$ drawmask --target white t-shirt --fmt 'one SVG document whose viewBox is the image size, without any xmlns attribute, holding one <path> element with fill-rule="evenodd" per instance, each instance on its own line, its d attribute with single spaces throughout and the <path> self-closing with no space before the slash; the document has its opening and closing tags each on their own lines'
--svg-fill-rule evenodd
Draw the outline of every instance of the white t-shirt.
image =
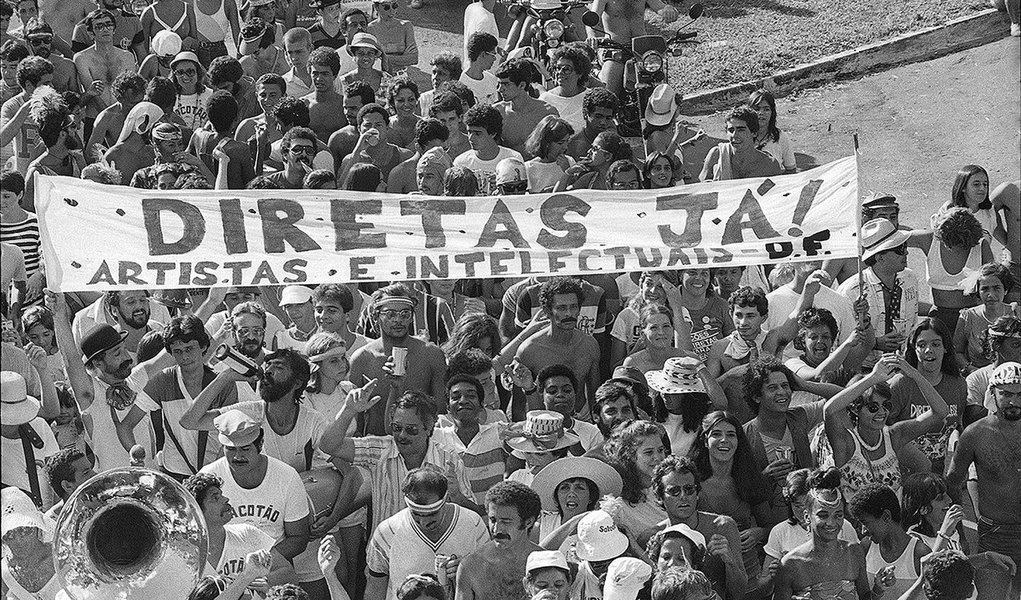
<svg viewBox="0 0 1021 600">
<path fill-rule="evenodd" d="M 583 104 L 584 92 L 577 94 L 572 97 L 564 97 L 547 91 L 540 94 L 538 99 L 546 102 L 555 108 L 558 112 L 561 118 L 565 120 L 573 127 L 575 132 L 578 132 L 585 128 L 585 123 L 583 115 Z"/>
<path fill-rule="evenodd" d="M 688 432 L 684 430 L 683 421 L 683 416 L 668 412 L 664 425 L 671 445 L 671 453 L 676 456 L 686 456 L 697 436 L 697 431 Z"/>
<path fill-rule="evenodd" d="M 838 326 L 838 336 L 834 342 L 834 346 L 846 340 L 857 326 L 851 301 L 826 286 L 821 286 L 813 301 L 813 307 L 827 309 L 833 314 Z M 769 305 L 767 318 L 763 328 L 768 331 L 781 326 L 796 307 L 802 295 L 796 293 L 790 285 L 784 285 L 767 294 Z M 782 360 L 786 361 L 797 357 L 799 351 L 794 348 L 792 343 L 785 347 Z"/>
<path fill-rule="evenodd" d="M 481 2 L 471 2 L 465 9 L 462 28 L 463 36 L 463 63 L 468 66 L 469 62 L 467 44 L 473 32 L 480 31 L 489 33 L 499 40 L 500 34 L 494 13 L 486 9 Z M 494 63 L 494 69 L 499 63 Z"/>
<path fill-rule="evenodd" d="M 514 150 L 500 146 L 496 158 L 489 160 L 484 160 L 479 158 L 476 150 L 472 149 L 464 152 L 456 157 L 453 162 L 454 165 L 468 168 L 475 172 L 479 182 L 479 187 L 483 194 L 487 191 L 487 179 L 493 188 L 495 188 L 495 181 L 496 167 L 499 162 L 506 158 L 516 158 L 523 161 L 521 153 Z"/>
<path fill-rule="evenodd" d="M 596 425 L 575 418 L 572 427 L 568 430 L 574 432 L 579 436 L 582 447 L 586 452 L 604 442 L 604 438 Z"/>
<path fill-rule="evenodd" d="M 229 410 L 239 410 L 256 420 L 262 422 L 264 437 L 263 453 L 270 457 L 284 462 L 300 473 L 309 469 L 306 457 L 307 447 L 310 443 L 313 450 L 311 467 L 324 466 L 329 462 L 329 457 L 318 450 L 318 444 L 328 424 L 326 418 L 316 410 L 304 405 L 299 405 L 297 421 L 291 431 L 284 435 L 277 434 L 265 420 L 265 401 L 261 400 L 241 402 L 218 410 L 221 414 Z"/>
<path fill-rule="evenodd" d="M 0 439 L 0 466 L 0 478 L 3 484 L 15 487 L 30 493 L 31 488 L 27 471 L 26 457 L 20 436 L 12 439 L 2 435 Z M 40 489 L 45 508 L 52 504 L 53 499 L 47 476 L 43 468 L 44 459 L 58 452 L 60 447 L 50 427 L 42 417 L 36 417 L 28 423 L 36 432 L 43 441 L 43 449 L 32 447 Z"/>
<path fill-rule="evenodd" d="M 483 71 L 483 75 L 481 80 L 474 79 L 467 74 L 467 69 L 460 76 L 459 81 L 467 86 L 475 95 L 476 103 L 483 103 L 492 104 L 500 100 L 498 93 L 498 79 L 491 71 Z"/>
<path fill-rule="evenodd" d="M 556 184 L 565 171 L 557 162 L 542 162 L 540 158 L 536 158 L 526 162 L 526 172 L 528 180 L 528 191 L 532 193 L 537 193 Z"/>
<path fill-rule="evenodd" d="M 230 500 L 234 514 L 234 523 L 244 523 L 255 526 L 273 539 L 274 544 L 285 538 L 284 523 L 299 521 L 310 514 L 309 500 L 300 477 L 292 467 L 272 457 L 266 457 L 269 461 L 264 479 L 258 486 L 252 489 L 246 489 L 237 484 L 232 475 L 226 458 L 223 457 L 202 468 L 201 472 L 213 474 L 223 479 L 222 494 Z"/>
<path fill-rule="evenodd" d="M 179 93 L 174 110 L 182 119 L 191 130 L 202 129 L 208 120 L 207 105 L 212 93 L 211 89 L 203 87 L 198 93 L 183 95 Z"/>
<path fill-rule="evenodd" d="M 418 527 L 411 515 L 410 509 L 404 509 L 380 523 L 373 534 L 366 551 L 367 567 L 370 572 L 388 576 L 387 600 L 395 600 L 397 588 L 404 582 L 408 575 L 435 571 L 435 557 L 439 554 L 465 557 L 489 542 L 489 533 L 481 517 L 475 513 L 454 504 L 449 504 L 454 510 L 454 515 L 446 532 L 440 538 L 438 543 L 432 543 Z"/>
<path fill-rule="evenodd" d="M 792 525 L 789 520 L 785 520 L 773 527 L 769 534 L 767 542 L 763 548 L 766 554 L 779 560 L 788 552 L 810 540 L 812 535 L 796 523 Z M 838 535 L 838 539 L 852 543 L 856 543 L 860 540 L 849 521 L 844 520 L 841 531 Z"/>
<path fill-rule="evenodd" d="M 243 570 L 245 558 L 248 554 L 262 550 L 270 550 L 275 543 L 274 539 L 257 527 L 244 523 L 229 523 L 224 525 L 225 539 L 222 553 L 219 560 L 214 568 L 210 563 L 206 563 L 204 575 L 219 575 L 225 577 L 229 582 L 233 582 L 237 575 Z"/>
</svg>

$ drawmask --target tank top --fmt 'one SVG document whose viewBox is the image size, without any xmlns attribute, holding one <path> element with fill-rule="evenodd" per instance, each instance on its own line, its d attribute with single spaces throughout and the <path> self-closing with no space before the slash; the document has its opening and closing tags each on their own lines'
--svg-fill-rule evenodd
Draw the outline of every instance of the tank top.
<svg viewBox="0 0 1021 600">
<path fill-rule="evenodd" d="M 883 457 L 876 462 L 870 461 L 864 454 L 863 443 L 856 430 L 851 428 L 847 430 L 854 440 L 855 448 L 853 455 L 840 469 L 842 476 L 841 488 L 844 498 L 850 500 L 859 489 L 868 484 L 877 483 L 891 487 L 900 497 L 901 475 L 898 460 L 890 442 L 889 427 L 884 427 L 882 433 Z"/>
<path fill-rule="evenodd" d="M 164 29 L 175 33 L 179 33 L 178 29 L 185 23 L 187 15 L 187 8 L 185 7 L 180 18 L 175 25 L 171 26 L 160 17 L 155 4 L 153 4 L 152 7 L 154 20 Z"/>
<path fill-rule="evenodd" d="M 912 586 L 918 578 L 919 574 L 914 565 L 914 559 L 915 547 L 918 542 L 918 538 L 910 537 L 908 544 L 900 556 L 893 563 L 888 563 L 881 555 L 878 543 L 871 543 L 866 556 L 866 569 L 868 573 L 870 585 L 874 585 L 877 572 L 890 565 L 894 566 L 894 576 L 896 580 L 892 587 L 885 591 L 884 596 L 890 598 L 898 598 Z"/>
<path fill-rule="evenodd" d="M 949 273 L 943 265 L 941 253 L 941 244 L 934 238 L 930 251 L 927 256 L 927 282 L 933 289 L 944 290 L 962 290 L 964 281 L 979 271 L 982 265 L 982 245 L 979 244 L 972 248 L 968 256 L 964 267 L 956 274 Z"/>
<path fill-rule="evenodd" d="M 54 600 L 62 588 L 59 577 L 55 574 L 38 592 L 30 592 L 21 585 L 14 577 L 10 571 L 8 562 L 5 557 L 0 563 L 0 576 L 8 588 L 8 595 L 15 600 Z"/>
<path fill-rule="evenodd" d="M 219 42 L 225 40 L 226 33 L 229 29 L 229 21 L 225 12 L 224 5 L 224 0 L 220 0 L 219 8 L 214 14 L 208 15 L 200 9 L 196 0 L 194 6 L 196 17 L 196 23 L 199 34 L 208 42 Z"/>
</svg>

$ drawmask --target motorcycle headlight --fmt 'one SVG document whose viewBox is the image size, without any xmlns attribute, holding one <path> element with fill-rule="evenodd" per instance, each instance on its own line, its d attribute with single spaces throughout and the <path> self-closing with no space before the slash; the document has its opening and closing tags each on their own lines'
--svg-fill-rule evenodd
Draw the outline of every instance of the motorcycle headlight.
<svg viewBox="0 0 1021 600">
<path fill-rule="evenodd" d="M 642 64 L 643 69 L 648 72 L 659 72 L 663 67 L 663 57 L 657 53 L 650 53 L 643 57 Z"/>
<path fill-rule="evenodd" d="M 545 35 L 550 39 L 558 39 L 562 37 L 564 33 L 564 26 L 562 22 L 556 19 L 550 19 L 544 24 L 543 29 Z"/>
</svg>

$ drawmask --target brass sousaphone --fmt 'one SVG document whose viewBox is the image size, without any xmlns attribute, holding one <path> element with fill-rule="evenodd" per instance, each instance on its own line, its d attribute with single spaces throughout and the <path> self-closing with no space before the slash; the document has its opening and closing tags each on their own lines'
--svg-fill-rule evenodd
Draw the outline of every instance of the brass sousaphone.
<svg viewBox="0 0 1021 600">
<path fill-rule="evenodd" d="M 194 587 L 206 564 L 207 550 L 207 529 L 199 505 L 183 486 L 164 474 L 139 467 L 128 467 L 106 471 L 85 482 L 69 498 L 57 522 L 54 537 L 54 556 L 56 571 L 68 596 L 74 600 L 184 600 Z"/>
</svg>

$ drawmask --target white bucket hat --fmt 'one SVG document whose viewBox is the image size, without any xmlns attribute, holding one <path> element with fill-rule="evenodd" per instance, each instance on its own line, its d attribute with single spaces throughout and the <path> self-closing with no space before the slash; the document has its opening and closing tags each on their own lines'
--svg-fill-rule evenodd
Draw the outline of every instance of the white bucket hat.
<svg viewBox="0 0 1021 600">
<path fill-rule="evenodd" d="M 621 556 L 627 549 L 629 544 L 628 539 L 618 528 L 610 514 L 601 510 L 595 510 L 584 516 L 578 524 L 578 542 L 576 548 L 576 553 L 579 559 L 589 561 L 604 561 Z"/>
</svg>

